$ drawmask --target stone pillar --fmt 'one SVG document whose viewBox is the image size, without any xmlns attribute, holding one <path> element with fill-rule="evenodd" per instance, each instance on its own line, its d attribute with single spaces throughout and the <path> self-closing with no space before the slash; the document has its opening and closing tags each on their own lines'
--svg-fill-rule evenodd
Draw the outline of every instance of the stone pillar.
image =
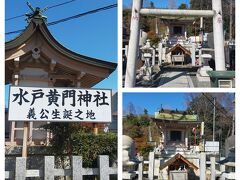
<svg viewBox="0 0 240 180">
<path fill-rule="evenodd" d="M 214 16 L 213 17 L 213 27 L 214 45 L 215 63 L 215 67 L 216 71 L 225 71 L 225 64 L 224 45 L 224 41 L 223 28 L 222 9 L 222 1 L 220 0 L 212 0 L 212 8 L 215 12 Z"/>
<path fill-rule="evenodd" d="M 225 169 L 225 165 L 220 165 L 220 171 L 221 173 L 220 180 L 225 180 L 225 175 L 224 177 Z"/>
<path fill-rule="evenodd" d="M 124 53 L 127 58 L 128 54 L 128 45 L 125 45 L 125 50 L 124 48 L 125 52 Z"/>
<path fill-rule="evenodd" d="M 210 157 L 211 165 L 211 180 L 215 180 L 216 178 L 216 174 L 215 161 L 215 157 Z"/>
<path fill-rule="evenodd" d="M 18 180 L 25 180 L 26 176 L 26 164 L 27 158 L 25 157 L 16 157 L 16 161 L 15 174 L 15 179 Z"/>
<path fill-rule="evenodd" d="M 204 122 L 201 122 L 201 131 L 200 135 L 203 136 L 204 134 L 204 126 L 205 128 Z"/>
<path fill-rule="evenodd" d="M 204 64 L 203 58 L 202 55 L 202 49 L 200 49 L 199 52 L 199 56 L 198 65 L 201 66 Z"/>
<path fill-rule="evenodd" d="M 200 180 L 206 180 L 206 156 L 205 152 L 201 152 L 200 155 Z"/>
<path fill-rule="evenodd" d="M 162 63 L 162 43 L 159 43 L 158 46 L 158 60 L 159 62 L 158 61 L 159 67 Z"/>
<path fill-rule="evenodd" d="M 155 176 L 159 177 L 160 171 L 160 159 L 155 159 L 154 162 L 154 176 Z"/>
<path fill-rule="evenodd" d="M 75 180 L 82 180 L 83 178 L 83 169 L 82 164 L 83 160 L 82 162 L 82 157 L 80 156 L 72 156 L 72 179 Z"/>
<path fill-rule="evenodd" d="M 192 45 L 191 52 L 192 66 L 195 66 L 196 57 L 195 56 L 196 46 L 193 42 Z"/>
<path fill-rule="evenodd" d="M 131 21 L 130 36 L 128 53 L 127 62 L 126 74 L 125 85 L 126 88 L 130 88 L 135 86 L 136 76 L 136 64 L 139 46 L 139 31 L 140 33 L 139 27 L 140 11 L 142 4 L 142 0 L 133 0 L 132 11 Z"/>
<path fill-rule="evenodd" d="M 139 159 L 140 162 L 138 166 L 138 180 L 142 180 L 143 178 L 143 159 L 142 155 Z"/>
<path fill-rule="evenodd" d="M 185 145 L 187 149 L 188 147 L 188 130 L 186 128 L 185 135 Z"/>
<path fill-rule="evenodd" d="M 186 40 L 187 38 L 187 29 L 188 28 L 184 27 L 184 34 Z"/>
<path fill-rule="evenodd" d="M 203 34 L 204 36 L 203 31 L 203 17 L 200 17 L 200 27 L 201 39 L 201 43 L 203 43 Z"/>
<path fill-rule="evenodd" d="M 156 52 L 155 48 L 154 47 L 152 50 L 152 66 L 156 65 L 155 64 Z"/>
<path fill-rule="evenodd" d="M 112 174 L 116 174 L 117 173 L 117 169 L 112 167 L 109 167 L 109 156 L 105 155 L 100 155 L 99 158 L 99 179 L 102 180 L 110 180 L 110 176 L 108 175 Z"/>
<path fill-rule="evenodd" d="M 150 152 L 149 155 L 149 164 L 148 175 L 148 179 L 150 180 L 154 180 L 154 152 Z"/>
<path fill-rule="evenodd" d="M 167 136 L 166 131 L 164 128 L 163 132 L 163 136 L 164 148 L 166 147 Z"/>
<path fill-rule="evenodd" d="M 55 162 L 54 158 L 55 160 L 54 156 L 45 156 L 44 159 L 44 180 L 54 180 L 55 172 L 54 174 L 55 170 L 55 165 L 54 160 Z"/>
<path fill-rule="evenodd" d="M 220 169 L 221 173 L 225 172 L 225 165 L 220 165 Z"/>
<path fill-rule="evenodd" d="M 204 28 L 203 27 L 203 17 L 200 17 L 200 29 Z"/>
</svg>

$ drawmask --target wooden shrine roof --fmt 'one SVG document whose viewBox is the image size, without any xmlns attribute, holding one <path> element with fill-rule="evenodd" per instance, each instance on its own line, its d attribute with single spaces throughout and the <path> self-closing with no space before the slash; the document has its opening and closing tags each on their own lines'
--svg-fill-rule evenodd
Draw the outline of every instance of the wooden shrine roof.
<svg viewBox="0 0 240 180">
<path fill-rule="evenodd" d="M 179 154 L 177 154 L 173 157 L 160 166 L 160 170 L 164 169 L 164 168 L 173 164 L 177 161 L 180 160 L 190 168 L 196 170 L 198 170 L 198 167 L 196 166 L 185 158 L 185 157 L 178 153 Z"/>
<path fill-rule="evenodd" d="M 34 49 L 40 50 L 40 57 L 37 62 L 44 61 L 49 67 L 52 60 L 56 64 L 54 72 L 58 72 L 55 74 L 56 76 L 63 75 L 70 76 L 74 78 L 79 74 L 83 73 L 83 77 L 81 79 L 81 83 L 84 88 L 88 88 L 93 86 L 99 82 L 106 78 L 116 69 L 117 65 L 116 63 L 106 61 L 85 56 L 74 52 L 68 49 L 62 45 L 52 36 L 47 27 L 45 23 L 44 19 L 40 18 L 37 19 L 33 18 L 28 25 L 24 31 L 18 36 L 16 38 L 5 43 L 5 59 L 6 83 L 11 83 L 14 70 L 14 59 L 19 58 L 20 64 L 21 67 L 21 61 L 25 61 L 31 57 L 34 52 Z M 25 65 L 34 66 L 34 63 L 31 64 L 26 62 Z"/>
<path fill-rule="evenodd" d="M 190 56 L 191 54 L 191 52 L 180 44 L 177 44 L 171 48 L 168 50 L 167 50 L 166 54 L 168 54 L 168 53 L 176 51 L 178 49 L 179 49 L 185 54 Z"/>
<path fill-rule="evenodd" d="M 197 115 L 193 115 L 180 113 L 172 112 L 174 113 L 168 112 L 156 112 L 155 115 L 156 122 L 158 120 L 162 120 L 177 121 L 183 121 L 192 122 L 197 121 Z"/>
<path fill-rule="evenodd" d="M 198 120 L 197 115 L 192 115 L 180 113 L 162 112 L 156 112 L 155 114 L 155 118 L 152 118 L 152 121 L 156 123 L 157 125 L 162 127 L 163 128 L 184 128 L 182 129 L 189 128 L 196 127 L 196 126 L 201 124 L 201 121 Z"/>
</svg>

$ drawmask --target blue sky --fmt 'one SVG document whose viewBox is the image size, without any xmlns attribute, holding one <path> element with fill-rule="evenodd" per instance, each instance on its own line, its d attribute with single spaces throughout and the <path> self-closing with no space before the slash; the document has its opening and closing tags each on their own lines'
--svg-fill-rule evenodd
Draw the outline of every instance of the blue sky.
<svg viewBox="0 0 240 180">
<path fill-rule="evenodd" d="M 182 93 L 168 92 L 170 93 L 162 92 L 163 93 L 157 92 L 139 93 L 135 92 L 133 93 L 128 92 L 130 93 L 123 93 L 123 114 L 128 113 L 129 113 L 129 104 L 131 103 L 133 104 L 135 108 L 136 114 L 143 114 L 145 108 L 147 109 L 149 114 L 152 115 L 160 109 L 162 104 L 163 109 L 177 110 L 186 110 L 187 106 L 188 106 L 187 102 L 192 99 L 192 96 L 198 96 L 203 94 L 201 93 L 195 93 L 197 92 L 192 93 L 180 92 Z M 234 105 L 235 104 L 232 104 L 235 98 L 235 94 L 233 93 L 210 93 L 217 99 L 215 100 L 228 110 L 232 110 Z M 204 93 L 207 94 L 209 93 Z"/>
<path fill-rule="evenodd" d="M 135 107 L 136 113 L 143 113 L 144 108 L 145 108 L 149 111 L 147 112 L 151 115 L 154 115 L 154 112 L 158 111 L 162 103 L 162 107 L 166 109 L 171 109 L 175 110 L 176 109 L 181 110 L 185 110 L 187 106 L 186 105 L 186 99 L 187 93 L 123 93 L 123 110 L 124 110 L 128 107 L 129 103 L 133 103 Z"/>
<path fill-rule="evenodd" d="M 143 0 L 145 5 L 146 4 L 147 4 L 152 1 L 154 3 L 155 7 L 162 8 L 167 8 L 168 6 L 168 0 Z M 177 8 L 180 4 L 184 3 L 188 5 L 189 8 L 189 6 L 190 0 L 175 0 L 175 1 Z M 123 0 L 123 5 L 129 7 L 131 5 L 132 1 L 133 0 Z"/>
<path fill-rule="evenodd" d="M 99 59 L 117 63 L 117 8 L 107 10 L 85 16 L 52 26 L 48 26 L 50 31 L 57 41 L 69 49 L 80 54 Z M 43 14 L 48 17 L 48 22 L 55 21 L 64 18 L 102 7 L 117 3 L 117 0 L 76 0 L 65 5 L 50 9 Z M 15 1 L 9 0 L 11 1 L 5 1 L 5 19 L 31 12 L 26 4 L 27 0 Z M 24 29 L 27 25 L 24 16 L 10 21 L 5 21 L 5 32 L 16 31 L 14 30 Z M 96 85 L 95 88 L 110 88 L 116 91 L 117 87 L 117 71 L 116 71 L 108 77 L 109 78 Z M 43 8 L 65 2 L 70 0 L 44 0 L 46 1 L 29 0 L 33 7 L 38 7 Z M 5 42 L 17 36 L 19 34 L 14 34 L 5 36 Z"/>
</svg>

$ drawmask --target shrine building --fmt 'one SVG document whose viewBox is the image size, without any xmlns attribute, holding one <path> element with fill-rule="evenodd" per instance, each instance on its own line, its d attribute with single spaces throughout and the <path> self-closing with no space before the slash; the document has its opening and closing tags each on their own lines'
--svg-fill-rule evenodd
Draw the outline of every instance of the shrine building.
<svg viewBox="0 0 240 180">
<path fill-rule="evenodd" d="M 17 37 L 5 43 L 5 84 L 10 84 L 14 86 L 46 87 L 72 87 L 89 89 L 106 78 L 116 69 L 117 65 L 116 63 L 109 62 L 93 58 L 78 54 L 68 49 L 59 43 L 51 34 L 47 27 L 46 18 L 37 13 L 28 19 L 29 23 L 25 30 Z M 29 122 L 29 132 L 28 137 L 30 145 L 43 145 L 48 144 L 49 133 L 39 127 L 47 122 Z M 6 144 L 15 145 L 21 145 L 23 136 L 23 122 L 8 121 L 6 117 L 6 132 L 8 132 L 9 139 L 6 139 Z"/>
<path fill-rule="evenodd" d="M 192 146 L 197 146 L 197 144 L 193 142 L 190 142 L 189 139 L 192 134 L 192 129 L 196 128 L 201 126 L 201 122 L 198 120 L 197 115 L 192 115 L 181 112 L 175 112 L 167 110 L 162 110 L 164 111 L 156 112 L 155 114 L 155 118 L 152 119 L 156 124 L 159 128 L 161 131 L 160 140 L 160 144 L 165 151 L 169 154 L 175 154 L 177 153 L 184 154 L 191 151 L 190 150 L 194 147 Z"/>
<path fill-rule="evenodd" d="M 189 114 L 186 112 L 180 111 L 162 110 L 155 113 L 155 118 L 152 118 L 152 121 L 157 125 L 161 132 L 160 137 L 159 147 L 155 151 L 156 155 L 155 156 L 160 163 L 160 173 L 164 179 L 173 179 L 177 177 L 185 179 L 195 179 L 199 174 L 200 161 L 198 157 L 201 150 L 201 141 L 196 139 L 196 134 L 200 133 L 192 130 L 200 129 L 201 123 L 198 119 L 198 115 Z"/>
</svg>

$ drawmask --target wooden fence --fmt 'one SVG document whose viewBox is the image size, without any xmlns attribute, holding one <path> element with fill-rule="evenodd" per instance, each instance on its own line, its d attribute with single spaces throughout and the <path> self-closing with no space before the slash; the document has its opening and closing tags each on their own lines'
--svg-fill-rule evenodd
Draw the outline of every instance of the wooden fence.
<svg viewBox="0 0 240 180">
<path fill-rule="evenodd" d="M 72 159 L 72 164 L 71 169 L 56 169 L 55 166 L 55 160 L 54 156 L 45 156 L 44 159 L 44 170 L 35 169 L 27 170 L 26 165 L 27 167 L 27 158 L 17 157 L 16 160 L 16 166 L 15 171 L 5 171 L 5 179 L 25 180 L 26 178 L 31 177 L 40 177 L 41 179 L 48 180 L 54 180 L 55 175 L 56 176 L 71 176 L 73 180 L 82 180 L 84 175 L 98 175 L 100 180 L 109 180 L 111 174 L 117 174 L 117 168 L 115 167 L 109 167 L 109 156 L 105 155 L 100 155 L 98 160 L 99 160 L 98 168 L 83 168 L 82 163 L 83 163 L 82 158 L 81 156 L 73 156 Z"/>
</svg>

